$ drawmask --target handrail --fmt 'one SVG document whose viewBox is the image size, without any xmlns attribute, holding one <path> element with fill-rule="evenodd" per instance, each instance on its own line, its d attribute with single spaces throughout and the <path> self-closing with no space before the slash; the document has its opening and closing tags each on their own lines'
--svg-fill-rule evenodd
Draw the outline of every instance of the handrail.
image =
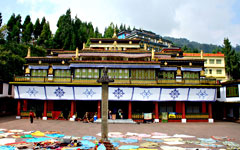
<svg viewBox="0 0 240 150">
<path fill-rule="evenodd" d="M 143 78 L 133 78 L 129 77 L 131 78 L 114 78 L 115 82 L 111 84 L 148 84 L 146 83 L 153 84 L 207 84 L 212 85 L 216 84 L 216 79 L 208 79 L 210 78 L 198 79 L 175 79 L 157 78 L 158 77 L 152 78 L 154 77 L 148 78 L 149 77 Z M 50 82 L 57 83 L 86 83 L 90 82 L 91 83 L 97 83 L 97 78 L 87 78 L 89 77 L 83 78 L 78 78 L 70 76 L 68 77 L 47 76 L 46 76 L 15 76 L 14 79 L 15 82 L 42 82 L 46 83 Z"/>
</svg>

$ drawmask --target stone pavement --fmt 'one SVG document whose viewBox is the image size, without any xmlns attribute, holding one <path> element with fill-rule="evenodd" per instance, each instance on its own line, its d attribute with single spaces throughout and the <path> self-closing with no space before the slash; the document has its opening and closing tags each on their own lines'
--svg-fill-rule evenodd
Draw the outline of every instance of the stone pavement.
<svg viewBox="0 0 240 150">
<path fill-rule="evenodd" d="M 206 123 L 188 123 L 184 124 L 180 123 L 153 123 L 143 124 L 145 123 L 139 124 L 109 124 L 109 132 L 120 132 L 124 134 L 128 132 L 150 134 L 156 132 L 165 133 L 169 135 L 180 134 L 184 134 L 189 135 L 196 136 L 196 138 L 211 138 L 211 136 L 220 136 L 218 137 L 228 136 L 234 142 L 240 144 L 240 124 L 231 122 L 216 122 L 212 124 Z M 64 120 L 40 120 L 34 119 L 34 123 L 32 125 L 29 119 L 21 119 L 19 120 L 15 119 L 15 116 L 10 116 L 6 117 L 0 117 L 0 128 L 11 130 L 9 129 L 21 129 L 27 131 L 38 130 L 43 132 L 48 131 L 59 131 L 63 134 L 68 135 L 80 137 L 88 135 L 89 136 L 94 136 L 100 139 L 100 136 L 95 135 L 101 132 L 101 124 L 91 123 L 85 123 L 77 121 L 73 122 Z M 178 145 L 181 146 L 183 145 Z"/>
</svg>

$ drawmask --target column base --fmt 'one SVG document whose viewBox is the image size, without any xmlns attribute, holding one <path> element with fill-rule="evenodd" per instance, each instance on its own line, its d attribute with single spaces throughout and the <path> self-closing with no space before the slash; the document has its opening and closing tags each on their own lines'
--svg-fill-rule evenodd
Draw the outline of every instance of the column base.
<svg viewBox="0 0 240 150">
<path fill-rule="evenodd" d="M 208 119 L 209 124 L 210 123 L 214 123 L 214 119 L 210 118 L 212 119 Z"/>
<path fill-rule="evenodd" d="M 154 123 L 159 123 L 159 119 L 154 119 Z"/>
<path fill-rule="evenodd" d="M 181 119 L 182 124 L 183 123 L 186 123 L 187 121 L 187 119 Z"/>
<path fill-rule="evenodd" d="M 21 116 L 16 116 L 16 119 L 21 119 Z"/>
<path fill-rule="evenodd" d="M 69 121 L 75 121 L 75 118 L 70 118 Z"/>
<path fill-rule="evenodd" d="M 42 120 L 47 120 L 47 117 L 43 117 Z"/>
</svg>

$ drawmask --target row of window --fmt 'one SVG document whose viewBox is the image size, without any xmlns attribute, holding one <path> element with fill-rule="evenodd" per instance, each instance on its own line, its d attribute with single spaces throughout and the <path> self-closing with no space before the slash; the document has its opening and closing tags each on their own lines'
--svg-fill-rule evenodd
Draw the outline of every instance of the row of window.
<svg viewBox="0 0 240 150">
<path fill-rule="evenodd" d="M 205 64 L 222 64 L 222 59 L 206 59 L 205 62 Z"/>
<path fill-rule="evenodd" d="M 176 77 L 176 72 L 174 71 L 163 71 L 155 73 L 155 70 L 153 69 L 108 69 L 108 75 L 110 78 L 127 79 L 130 77 L 133 79 L 155 79 L 157 75 L 158 78 L 171 79 L 175 79 Z M 80 68 L 74 70 L 74 77 L 77 78 L 98 78 L 103 74 L 103 70 L 102 69 Z M 185 79 L 199 79 L 200 74 L 198 73 L 200 72 L 182 72 L 182 78 Z M 54 76 L 59 77 L 70 77 L 71 75 L 71 70 L 54 70 Z M 43 76 L 47 76 L 47 70 L 31 70 L 31 76 L 39 76 L 37 77 Z"/>
<path fill-rule="evenodd" d="M 213 74 L 213 70 L 211 69 L 205 69 L 205 74 Z M 220 74 L 218 75 L 222 74 L 222 69 L 217 69 L 216 72 L 216 74 Z"/>
</svg>

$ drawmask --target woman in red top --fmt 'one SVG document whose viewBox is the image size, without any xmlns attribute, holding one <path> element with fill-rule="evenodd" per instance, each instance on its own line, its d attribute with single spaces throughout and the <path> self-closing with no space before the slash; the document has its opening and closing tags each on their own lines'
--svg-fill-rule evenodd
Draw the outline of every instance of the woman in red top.
<svg viewBox="0 0 240 150">
<path fill-rule="evenodd" d="M 30 122 L 33 123 L 34 114 L 30 109 L 29 117 L 30 115 Z"/>
</svg>

